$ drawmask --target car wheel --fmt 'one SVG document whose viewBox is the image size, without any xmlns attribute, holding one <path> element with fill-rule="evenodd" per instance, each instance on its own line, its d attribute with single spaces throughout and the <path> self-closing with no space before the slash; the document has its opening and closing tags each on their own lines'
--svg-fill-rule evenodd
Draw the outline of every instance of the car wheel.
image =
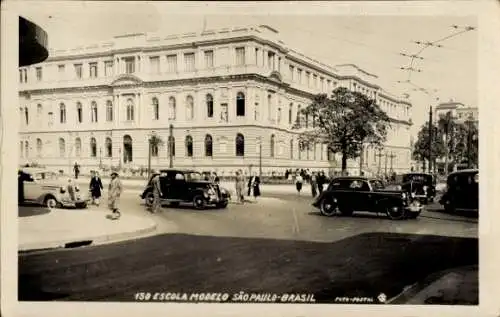
<svg viewBox="0 0 500 317">
<path fill-rule="evenodd" d="M 56 199 L 52 196 L 49 196 L 45 198 L 44 205 L 49 209 L 53 209 L 57 207 L 59 205 Z"/>
<path fill-rule="evenodd" d="M 336 202 L 334 202 L 333 198 L 327 197 L 321 201 L 320 208 L 320 212 L 322 215 L 330 217 L 334 215 L 338 210 L 338 206 Z"/>
<path fill-rule="evenodd" d="M 227 207 L 228 205 L 228 201 L 227 201 L 217 204 L 217 208 L 223 209 Z"/>
<path fill-rule="evenodd" d="M 145 202 L 146 206 L 151 207 L 153 205 L 154 201 L 154 194 L 152 192 L 148 192 L 145 197 Z"/>
<path fill-rule="evenodd" d="M 205 207 L 205 200 L 202 195 L 198 195 L 193 198 L 193 204 L 196 209 L 204 209 Z"/>
<path fill-rule="evenodd" d="M 386 207 L 386 213 L 389 218 L 393 220 L 400 220 L 405 218 L 406 217 L 406 213 L 404 209 L 404 208 L 396 206 L 390 206 Z"/>
</svg>

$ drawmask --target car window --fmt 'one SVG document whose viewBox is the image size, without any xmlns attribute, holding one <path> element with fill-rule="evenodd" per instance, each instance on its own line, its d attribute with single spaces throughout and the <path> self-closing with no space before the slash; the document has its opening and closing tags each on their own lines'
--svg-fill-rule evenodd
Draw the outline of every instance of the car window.
<svg viewBox="0 0 500 317">
<path fill-rule="evenodd" d="M 381 181 L 377 180 L 371 180 L 370 183 L 373 189 L 375 190 L 384 189 L 385 186 L 384 185 Z"/>
<path fill-rule="evenodd" d="M 186 173 L 186 180 L 189 181 L 197 181 L 201 180 L 205 178 L 201 173 L 193 172 L 189 172 L 191 173 Z"/>
<path fill-rule="evenodd" d="M 175 180 L 185 180 L 185 177 L 183 173 L 176 173 L 175 176 Z"/>
<path fill-rule="evenodd" d="M 364 182 L 359 180 L 352 180 L 349 186 L 350 190 L 351 189 L 359 191 L 363 191 L 369 189 L 368 185 Z"/>
</svg>

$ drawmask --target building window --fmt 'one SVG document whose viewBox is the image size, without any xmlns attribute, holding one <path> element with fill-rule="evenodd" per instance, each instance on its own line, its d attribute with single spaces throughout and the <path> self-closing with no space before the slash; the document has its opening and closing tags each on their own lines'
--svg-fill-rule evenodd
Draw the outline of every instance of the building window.
<svg viewBox="0 0 500 317">
<path fill-rule="evenodd" d="M 30 124 L 29 123 L 29 112 L 28 107 L 25 107 L 24 109 L 25 121 L 26 125 Z"/>
<path fill-rule="evenodd" d="M 194 117 L 194 104 L 193 97 L 189 95 L 186 98 L 186 119 L 188 120 L 192 120 Z"/>
<path fill-rule="evenodd" d="M 24 149 L 24 145 L 23 147 L 24 142 L 22 141 L 20 141 L 20 147 L 19 149 L 20 153 L 20 157 L 23 157 L 24 155 L 24 151 L 23 153 Z"/>
<path fill-rule="evenodd" d="M 290 80 L 293 81 L 294 79 L 294 72 L 295 70 L 294 66 L 290 65 L 289 68 L 290 76 Z"/>
<path fill-rule="evenodd" d="M 82 123 L 83 117 L 83 113 L 82 104 L 79 102 L 77 102 L 77 119 L 78 123 Z"/>
<path fill-rule="evenodd" d="M 289 108 L 288 117 L 288 121 L 291 126 L 292 123 L 292 117 L 293 105 L 294 104 L 290 103 Z"/>
<path fill-rule="evenodd" d="M 95 123 L 98 122 L 98 112 L 97 103 L 94 101 L 92 101 L 91 104 L 91 122 Z"/>
<path fill-rule="evenodd" d="M 93 136 L 90 140 L 90 156 L 94 158 L 97 157 L 97 145 L 96 140 Z"/>
<path fill-rule="evenodd" d="M 43 151 L 43 144 L 41 139 L 39 138 L 37 138 L 36 145 L 37 153 L 37 157 L 42 157 Z"/>
<path fill-rule="evenodd" d="M 255 104 L 254 115 L 254 120 L 257 121 L 259 120 L 259 103 L 256 102 Z"/>
<path fill-rule="evenodd" d="M 305 127 L 308 128 L 309 126 L 309 116 L 306 112 L 305 117 L 305 121 L 304 119 L 305 123 Z"/>
<path fill-rule="evenodd" d="M 112 141 L 110 137 L 107 137 L 105 141 L 106 157 L 111 158 L 112 156 Z"/>
<path fill-rule="evenodd" d="M 258 66 L 259 66 L 259 61 L 258 63 L 259 57 L 259 49 L 257 48 L 255 48 L 255 65 Z"/>
<path fill-rule="evenodd" d="M 113 120 L 113 106 L 112 101 L 108 100 L 106 103 L 106 121 L 108 122 L 112 122 Z"/>
<path fill-rule="evenodd" d="M 290 141 L 290 159 L 293 159 L 294 157 L 294 150 L 293 152 L 294 148 L 294 141 L 292 138 Z"/>
<path fill-rule="evenodd" d="M 206 96 L 207 117 L 212 118 L 214 114 L 213 102 L 213 98 L 212 95 L 208 94 Z"/>
<path fill-rule="evenodd" d="M 113 74 L 113 61 L 105 61 L 105 76 L 112 76 Z"/>
<path fill-rule="evenodd" d="M 153 116 L 153 120 L 159 120 L 159 103 L 157 98 L 155 96 L 152 100 Z"/>
<path fill-rule="evenodd" d="M 37 107 L 37 117 L 41 118 L 43 113 L 43 108 L 41 104 L 38 104 Z"/>
<path fill-rule="evenodd" d="M 275 68 L 275 53 L 271 52 L 268 52 L 268 68 L 272 70 L 276 69 Z"/>
<path fill-rule="evenodd" d="M 313 86 L 314 88 L 318 88 L 318 80 L 317 75 L 313 75 Z"/>
<path fill-rule="evenodd" d="M 66 149 L 65 140 L 63 138 L 59 138 L 59 153 L 60 157 L 65 157 L 66 153 Z"/>
<path fill-rule="evenodd" d="M 310 72 L 306 72 L 306 84 L 309 88 L 311 85 L 311 79 Z"/>
<path fill-rule="evenodd" d="M 169 100 L 169 120 L 175 120 L 176 116 L 176 101 L 174 97 L 170 97 Z"/>
<path fill-rule="evenodd" d="M 275 135 L 273 135 L 275 134 L 271 135 L 270 142 L 270 157 L 273 158 L 275 157 Z"/>
<path fill-rule="evenodd" d="M 271 120 L 272 118 L 272 95 L 270 94 L 268 94 L 267 98 L 268 114 L 268 119 Z"/>
<path fill-rule="evenodd" d="M 126 112 L 126 120 L 129 121 L 133 121 L 134 119 L 134 105 L 133 100 L 129 98 L 127 101 Z"/>
<path fill-rule="evenodd" d="M 237 106 L 236 113 L 237 111 L 236 115 L 239 116 L 245 116 L 245 96 L 242 92 L 238 92 L 237 94 L 236 103 L 236 108 Z"/>
<path fill-rule="evenodd" d="M 36 75 L 37 81 L 42 81 L 43 78 L 42 67 L 36 67 Z"/>
<path fill-rule="evenodd" d="M 65 75 L 65 65 L 58 65 L 58 69 L 59 77 L 60 79 L 64 79 Z"/>
<path fill-rule="evenodd" d="M 83 78 L 82 77 L 82 64 L 74 64 L 76 78 L 79 79 Z"/>
<path fill-rule="evenodd" d="M 191 136 L 189 135 L 187 135 L 185 140 L 186 154 L 187 157 L 193 157 L 193 140 Z"/>
<path fill-rule="evenodd" d="M 302 71 L 303 70 L 299 69 L 297 71 L 297 81 L 300 85 L 302 82 Z"/>
<path fill-rule="evenodd" d="M 60 107 L 60 123 L 66 123 L 66 108 L 63 102 L 62 104 L 61 102 Z"/>
<path fill-rule="evenodd" d="M 22 83 L 26 83 L 27 81 L 27 70 L 25 67 L 24 69 L 20 69 L 19 71 L 20 75 L 20 82 Z"/>
<path fill-rule="evenodd" d="M 25 154 L 26 158 L 29 158 L 29 142 L 27 141 L 25 141 Z"/>
<path fill-rule="evenodd" d="M 171 136 L 169 136 L 168 140 L 169 144 L 168 151 L 169 155 L 172 155 L 170 156 L 175 157 L 175 137 Z"/>
<path fill-rule="evenodd" d="M 296 125 L 297 123 L 298 127 L 301 127 L 302 123 L 301 116 L 301 105 L 298 105 L 297 110 L 296 121 Z"/>
<path fill-rule="evenodd" d="M 235 140 L 236 154 L 236 156 L 244 156 L 245 149 L 244 136 L 240 133 L 238 133 Z"/>
<path fill-rule="evenodd" d="M 55 123 L 54 122 L 53 112 L 48 112 L 48 125 L 51 126 Z"/>
<path fill-rule="evenodd" d="M 133 161 L 133 142 L 131 137 L 129 136 L 131 135 L 125 135 L 123 138 L 123 149 L 124 147 L 123 155 L 123 159 L 124 163 L 128 163 Z"/>
<path fill-rule="evenodd" d="M 208 134 L 205 137 L 205 142 L 204 140 L 205 148 L 205 156 L 210 157 L 214 156 L 213 155 L 213 145 L 212 136 Z"/>
<path fill-rule="evenodd" d="M 90 78 L 97 78 L 98 76 L 98 72 L 97 63 L 93 62 L 95 63 L 89 63 L 90 73 Z"/>
<path fill-rule="evenodd" d="M 150 57 L 150 67 L 151 73 L 157 74 L 160 73 L 160 64 L 159 57 L 157 56 L 153 56 L 155 57 Z"/>
<path fill-rule="evenodd" d="M 185 71 L 189 72 L 194 71 L 195 71 L 195 54 L 193 53 L 185 53 L 184 55 L 185 67 Z"/>
<path fill-rule="evenodd" d="M 205 67 L 208 68 L 213 68 L 214 66 L 214 54 L 213 50 L 209 50 L 204 52 L 205 62 Z"/>
<path fill-rule="evenodd" d="M 277 115 L 277 123 L 280 124 L 281 122 L 282 111 L 281 108 L 278 108 Z"/>
<path fill-rule="evenodd" d="M 224 103 L 222 103 L 220 109 L 221 107 L 220 119 L 221 117 L 221 122 L 228 122 L 228 104 Z"/>
<path fill-rule="evenodd" d="M 235 49 L 236 57 L 236 65 L 239 66 L 244 66 L 245 64 L 245 47 L 239 47 Z"/>
<path fill-rule="evenodd" d="M 177 55 L 168 55 L 167 58 L 167 70 L 170 74 L 171 73 L 177 72 Z"/>
<path fill-rule="evenodd" d="M 126 74 L 131 74 L 135 73 L 135 59 L 134 57 L 130 57 L 128 58 L 124 58 L 125 64 L 125 70 Z"/>
</svg>

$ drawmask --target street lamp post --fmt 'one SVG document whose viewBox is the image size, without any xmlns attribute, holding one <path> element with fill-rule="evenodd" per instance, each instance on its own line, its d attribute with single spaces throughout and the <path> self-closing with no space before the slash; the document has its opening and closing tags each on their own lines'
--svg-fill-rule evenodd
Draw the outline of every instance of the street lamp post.
<svg viewBox="0 0 500 317">
<path fill-rule="evenodd" d="M 359 165 L 360 163 L 359 168 L 359 175 L 361 176 L 363 172 L 361 171 L 363 171 L 364 157 L 364 147 L 362 143 L 361 145 L 360 156 Z"/>
<path fill-rule="evenodd" d="M 262 138 L 260 137 L 258 138 L 259 152 L 259 177 L 261 180 L 262 176 Z"/>
<path fill-rule="evenodd" d="M 432 165 L 433 167 L 432 160 L 432 142 L 433 136 L 432 119 L 433 121 L 432 114 L 432 106 L 430 106 L 429 115 L 429 127 L 428 125 L 429 135 L 428 152 L 429 160 L 428 169 L 429 173 L 432 173 Z"/>
<path fill-rule="evenodd" d="M 173 145 L 174 147 L 173 138 L 173 124 L 170 124 L 169 127 L 169 136 L 168 140 L 169 152 L 169 168 L 173 168 Z"/>
<path fill-rule="evenodd" d="M 376 156 L 378 157 L 378 173 L 379 177 L 381 173 L 381 158 L 383 155 L 381 154 L 382 150 L 382 149 L 379 148 L 379 152 Z"/>
<path fill-rule="evenodd" d="M 102 148 L 101 146 L 99 151 L 100 153 L 100 157 L 99 168 L 102 169 Z"/>
<path fill-rule="evenodd" d="M 396 156 L 397 155 L 393 154 L 392 150 L 390 156 L 389 154 L 390 162 L 390 173 L 391 173 L 395 172 L 393 170 L 393 160 Z"/>
</svg>

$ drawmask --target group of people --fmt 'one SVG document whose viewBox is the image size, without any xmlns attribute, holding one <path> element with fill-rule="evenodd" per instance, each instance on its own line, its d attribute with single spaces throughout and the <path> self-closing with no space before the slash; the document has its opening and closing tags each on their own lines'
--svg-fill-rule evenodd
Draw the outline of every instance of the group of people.
<svg viewBox="0 0 500 317">
<path fill-rule="evenodd" d="M 296 173 L 295 179 L 296 189 L 299 195 L 300 195 L 304 182 L 306 181 L 310 184 L 312 197 L 316 197 L 322 193 L 324 188 L 324 185 L 328 183 L 328 179 L 324 172 L 320 171 L 319 173 L 313 172 L 308 176 L 306 180 L 304 180 L 304 176 L 300 173 Z"/>
<path fill-rule="evenodd" d="M 247 196 L 253 196 L 255 201 L 261 195 L 260 188 L 260 177 L 255 174 L 252 175 L 247 182 L 244 174 L 241 169 L 236 171 L 235 186 L 237 202 L 241 204 L 245 203 L 245 187 L 247 187 L 247 193 L 246 191 Z"/>
<path fill-rule="evenodd" d="M 110 182 L 108 186 L 108 206 L 112 213 L 110 216 L 110 218 L 115 220 L 120 218 L 121 214 L 119 210 L 119 205 L 120 197 L 123 191 L 123 187 L 121 181 L 117 172 L 112 172 Z M 97 171 L 92 171 L 91 174 L 92 175 L 89 186 L 89 190 L 91 195 L 91 203 L 97 206 L 100 204 L 100 199 L 102 195 L 103 186 L 102 181 Z"/>
</svg>

